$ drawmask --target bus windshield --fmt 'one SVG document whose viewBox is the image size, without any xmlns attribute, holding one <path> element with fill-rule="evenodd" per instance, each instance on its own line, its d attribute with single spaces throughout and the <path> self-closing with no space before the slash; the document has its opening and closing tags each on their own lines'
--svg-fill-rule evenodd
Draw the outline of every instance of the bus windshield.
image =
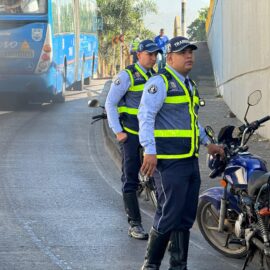
<svg viewBox="0 0 270 270">
<path fill-rule="evenodd" d="M 0 0 L 0 14 L 13 14 L 11 15 L 18 14 L 39 14 L 43 13 L 43 14 L 47 12 L 47 0 Z"/>
</svg>

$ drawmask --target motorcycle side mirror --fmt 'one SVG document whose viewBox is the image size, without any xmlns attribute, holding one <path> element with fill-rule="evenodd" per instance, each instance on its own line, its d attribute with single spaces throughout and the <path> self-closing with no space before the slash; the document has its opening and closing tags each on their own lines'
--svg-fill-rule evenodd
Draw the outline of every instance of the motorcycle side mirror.
<svg viewBox="0 0 270 270">
<path fill-rule="evenodd" d="M 258 104 L 262 97 L 261 90 L 256 90 L 252 92 L 248 97 L 247 103 L 248 105 L 244 118 L 244 121 L 248 124 L 249 124 L 246 117 L 249 110 L 250 106 L 254 106 Z"/>
<path fill-rule="evenodd" d="M 98 107 L 100 104 L 98 100 L 96 99 L 92 99 L 94 100 L 89 100 L 88 103 L 88 107 Z"/>
<path fill-rule="evenodd" d="M 205 131 L 207 135 L 210 139 L 212 143 L 215 143 L 216 139 L 215 141 L 215 133 L 211 126 L 206 126 L 205 129 Z"/>
<path fill-rule="evenodd" d="M 199 105 L 202 107 L 206 106 L 204 105 L 206 104 L 204 99 L 200 98 L 199 101 Z"/>
<path fill-rule="evenodd" d="M 256 90 L 252 92 L 248 97 L 248 102 L 247 102 L 249 106 L 254 106 L 258 104 L 262 97 L 261 90 Z"/>
</svg>

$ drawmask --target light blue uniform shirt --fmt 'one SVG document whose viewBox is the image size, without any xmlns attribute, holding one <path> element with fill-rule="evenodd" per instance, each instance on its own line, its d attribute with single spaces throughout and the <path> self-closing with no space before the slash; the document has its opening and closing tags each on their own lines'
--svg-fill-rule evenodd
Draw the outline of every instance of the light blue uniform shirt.
<svg viewBox="0 0 270 270">
<path fill-rule="evenodd" d="M 128 71 L 122 70 L 117 76 L 113 83 L 112 84 L 105 102 L 105 109 L 106 109 L 109 126 L 113 131 L 116 134 L 123 131 L 122 127 L 119 120 L 119 115 L 117 107 L 120 101 L 126 93 L 130 87 L 131 85 L 130 77 L 127 72 Z M 142 70 L 146 73 L 148 71 L 143 67 L 137 61 L 137 63 Z"/>
<path fill-rule="evenodd" d="M 163 105 L 165 99 L 167 95 L 166 86 L 162 77 L 160 76 L 155 76 L 150 78 L 145 85 L 139 108 L 138 118 L 139 120 L 139 137 L 140 143 L 144 148 L 146 154 L 156 154 L 156 148 L 154 134 L 155 119 L 157 114 Z M 203 127 L 199 123 L 200 135 L 200 143 L 205 144 L 210 142 L 207 136 Z M 172 70 L 183 83 L 184 84 L 185 77 L 179 73 L 171 67 L 167 65 L 168 68 Z M 192 85 L 190 85 L 190 89 L 192 89 Z M 151 88 L 152 91 L 147 91 Z M 166 119 L 169 121 L 171 119 Z"/>
</svg>

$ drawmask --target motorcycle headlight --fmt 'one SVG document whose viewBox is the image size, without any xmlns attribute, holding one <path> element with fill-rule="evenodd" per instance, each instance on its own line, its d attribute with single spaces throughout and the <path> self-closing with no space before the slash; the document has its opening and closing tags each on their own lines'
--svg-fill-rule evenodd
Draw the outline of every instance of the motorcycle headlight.
<svg viewBox="0 0 270 270">
<path fill-rule="evenodd" d="M 207 154 L 206 160 L 206 164 L 211 170 L 215 169 L 214 166 L 214 159 L 213 155 Z"/>
<path fill-rule="evenodd" d="M 226 162 L 223 160 L 221 160 L 219 155 L 214 156 L 209 154 L 207 154 L 207 166 L 210 168 L 211 172 L 209 175 L 210 178 L 214 178 L 221 174 L 224 170 L 226 165 Z"/>
</svg>

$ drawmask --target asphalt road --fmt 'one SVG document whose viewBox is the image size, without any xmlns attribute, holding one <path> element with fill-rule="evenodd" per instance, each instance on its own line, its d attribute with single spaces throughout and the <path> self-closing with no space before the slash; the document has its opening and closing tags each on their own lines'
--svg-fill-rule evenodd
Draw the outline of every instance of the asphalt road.
<svg viewBox="0 0 270 270">
<path fill-rule="evenodd" d="M 50 105 L 31 105 L 24 109 L 9 112 L 5 107 L 0 113 L 0 270 L 7 270 L 19 269 L 24 270 L 36 269 L 41 270 L 67 269 L 108 270 L 138 270 L 142 263 L 147 242 L 132 239 L 127 236 L 127 225 L 121 197 L 120 172 L 105 148 L 101 122 L 90 126 L 90 116 L 97 113 L 96 109 L 88 109 L 86 93 L 68 96 L 66 104 Z M 206 243 L 195 226 L 191 237 L 189 265 L 191 270 L 226 269 L 240 269 L 243 261 L 228 259 L 217 253 Z M 144 227 L 149 230 L 151 226 L 153 213 L 153 207 L 146 202 L 142 202 Z M 161 269 L 167 269 L 168 256 L 167 254 Z"/>
</svg>

